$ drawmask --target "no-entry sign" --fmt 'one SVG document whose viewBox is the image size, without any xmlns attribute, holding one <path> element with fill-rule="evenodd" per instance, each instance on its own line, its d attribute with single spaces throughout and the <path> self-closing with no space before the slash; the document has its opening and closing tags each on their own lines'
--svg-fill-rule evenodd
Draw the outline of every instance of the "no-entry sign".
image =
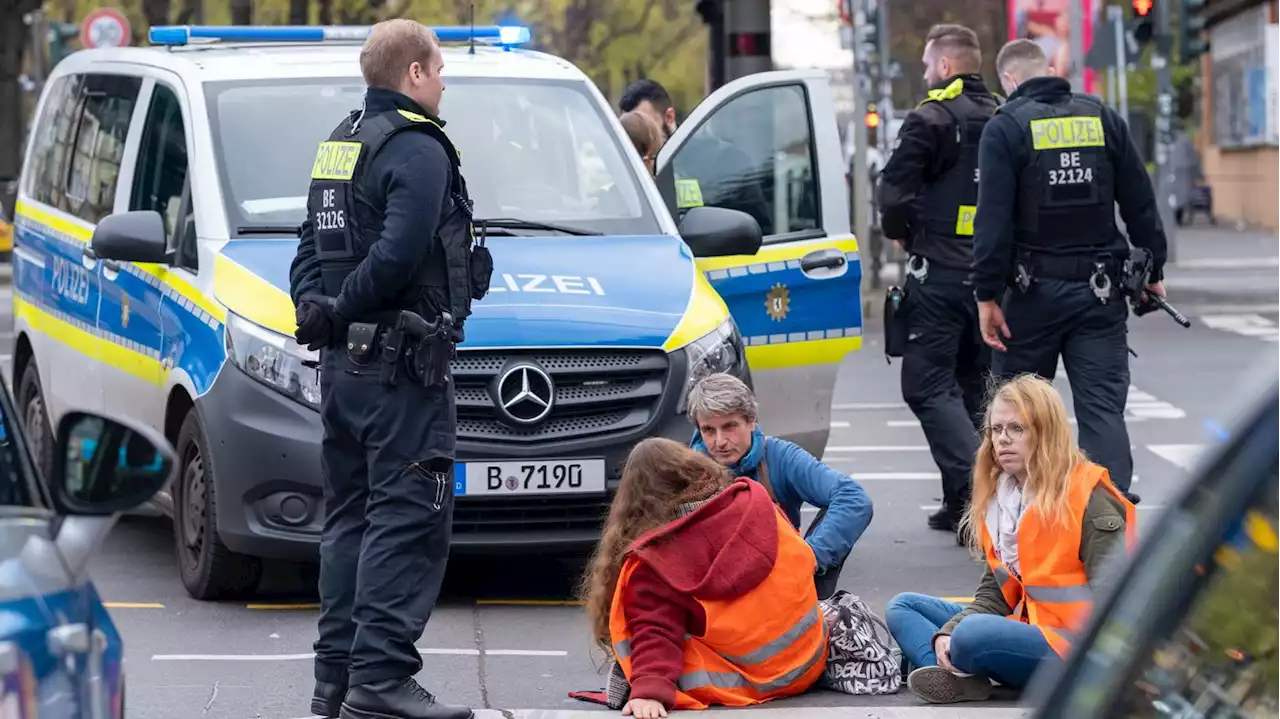
<svg viewBox="0 0 1280 719">
<path fill-rule="evenodd" d="M 83 47 L 90 48 L 120 47 L 130 44 L 130 26 L 126 17 L 119 11 L 113 8 L 99 8 L 89 13 L 82 23 L 80 39 Z"/>
</svg>

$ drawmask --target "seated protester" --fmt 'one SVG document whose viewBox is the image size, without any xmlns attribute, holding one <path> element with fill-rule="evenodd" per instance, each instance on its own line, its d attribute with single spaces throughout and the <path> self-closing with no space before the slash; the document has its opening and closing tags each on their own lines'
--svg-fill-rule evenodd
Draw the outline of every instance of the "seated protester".
<svg viewBox="0 0 1280 719">
<path fill-rule="evenodd" d="M 1087 460 L 1077 447 L 1061 397 L 1050 383 L 1033 375 L 1021 375 L 999 388 L 986 413 L 986 430 L 975 461 L 971 503 L 960 525 L 972 546 L 985 554 L 986 568 L 970 607 L 919 594 L 901 593 L 889 602 L 885 616 L 888 628 L 914 669 L 908 676 L 908 688 L 929 702 L 981 701 L 991 696 L 991 679 L 1018 690 L 1025 687 L 1041 662 L 1067 655 L 1071 635 L 1084 627 L 1093 602 L 1109 581 L 1104 565 L 1111 557 L 1120 558 L 1137 543 L 1135 506 L 1113 485 L 1106 469 Z"/>
<path fill-rule="evenodd" d="M 744 478 L 735 480 L 721 465 L 671 440 L 649 437 L 630 453 L 599 544 L 584 578 L 582 595 L 596 640 L 616 662 L 625 679 L 621 688 L 610 682 L 611 707 L 623 706 L 623 714 L 643 719 L 666 716 L 672 709 L 705 709 L 712 705 L 745 706 L 805 692 L 823 675 L 829 637 L 811 578 L 816 563 L 812 550 L 778 510 L 762 486 Z"/>
<path fill-rule="evenodd" d="M 872 520 L 873 510 L 871 498 L 862 486 L 844 474 L 826 465 L 797 445 L 779 438 L 765 436 L 757 423 L 757 405 L 752 392 L 741 380 L 729 374 L 717 373 L 703 378 L 691 389 L 687 402 L 689 419 L 697 426 L 691 445 L 695 449 L 710 456 L 739 477 L 747 477 L 761 483 L 796 528 L 800 527 L 800 506 L 805 502 L 819 509 L 805 536 L 816 556 L 818 564 L 814 579 L 820 599 L 830 598 L 835 592 L 840 573 L 851 550 Z"/>
</svg>

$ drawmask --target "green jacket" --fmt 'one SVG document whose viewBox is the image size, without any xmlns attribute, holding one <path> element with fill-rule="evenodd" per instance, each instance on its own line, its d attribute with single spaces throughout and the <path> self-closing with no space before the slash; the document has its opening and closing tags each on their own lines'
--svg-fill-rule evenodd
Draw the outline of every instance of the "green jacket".
<svg viewBox="0 0 1280 719">
<path fill-rule="evenodd" d="M 1104 568 L 1112 552 L 1125 552 L 1125 516 L 1123 504 L 1102 487 L 1096 487 L 1084 512 L 1081 531 L 1080 558 L 1084 565 L 1089 584 L 1095 597 L 1105 591 L 1114 579 Z M 949 636 L 964 617 L 978 613 L 1008 616 L 1013 610 L 1005 599 L 990 567 L 986 566 L 984 573 L 974 596 L 974 601 L 945 624 L 933 637 Z M 1110 567 L 1113 572 L 1123 564 L 1118 562 Z"/>
</svg>

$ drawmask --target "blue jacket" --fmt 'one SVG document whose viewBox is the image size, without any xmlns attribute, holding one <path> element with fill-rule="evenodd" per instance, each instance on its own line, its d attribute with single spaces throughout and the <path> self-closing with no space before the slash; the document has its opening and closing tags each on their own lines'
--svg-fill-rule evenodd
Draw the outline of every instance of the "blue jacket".
<svg viewBox="0 0 1280 719">
<path fill-rule="evenodd" d="M 806 540 L 815 553 L 820 571 L 840 566 L 872 520 L 873 510 L 871 498 L 863 487 L 851 478 L 821 462 L 796 444 L 776 437 L 766 437 L 757 426 L 750 449 L 737 465 L 729 468 L 736 476 L 744 476 L 759 481 L 759 467 L 762 459 L 766 460 L 776 501 L 793 525 L 799 528 L 801 507 L 804 502 L 827 511 L 822 522 L 816 526 Z M 708 451 L 699 433 L 695 432 L 690 447 L 707 455 Z"/>
</svg>

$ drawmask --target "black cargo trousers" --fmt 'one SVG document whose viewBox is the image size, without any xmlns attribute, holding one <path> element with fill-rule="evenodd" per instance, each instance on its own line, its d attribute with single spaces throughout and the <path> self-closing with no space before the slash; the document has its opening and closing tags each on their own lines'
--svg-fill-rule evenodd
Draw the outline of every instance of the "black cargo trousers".
<svg viewBox="0 0 1280 719">
<path fill-rule="evenodd" d="M 904 305 L 908 331 L 901 370 L 901 389 L 904 400 L 919 420 L 933 459 L 941 474 L 944 508 L 958 513 L 968 502 L 973 462 L 979 443 L 990 351 L 982 340 L 972 286 L 968 279 L 968 272 L 930 265 L 923 281 L 912 275 L 906 279 Z"/>
<path fill-rule="evenodd" d="M 366 367 L 354 364 L 342 347 L 323 351 L 321 380 L 322 462 L 326 514 L 321 542 L 319 589 L 322 608 L 316 644 L 315 679 L 350 686 L 416 675 L 423 663 L 415 646 L 439 597 L 449 552 L 454 501 L 452 468 L 456 438 L 456 410 L 453 383 L 429 389 L 410 379 L 402 366 L 393 386 L 380 383 L 378 362 Z"/>
<path fill-rule="evenodd" d="M 1118 277 L 1111 274 L 1112 289 L 1104 305 L 1094 293 L 1088 280 L 1070 280 L 1036 277 L 1026 294 L 1016 289 L 1006 290 L 1001 306 L 1011 337 L 1001 338 L 1008 352 L 994 352 L 992 371 L 1003 380 L 1024 373 L 1034 373 L 1050 381 L 1054 380 L 1060 356 L 1070 384 L 1078 427 L 1078 444 L 1090 460 L 1108 469 L 1113 484 L 1124 493 L 1130 490 L 1133 462 L 1124 414 L 1130 383 L 1127 336 L 1128 310 Z"/>
</svg>

